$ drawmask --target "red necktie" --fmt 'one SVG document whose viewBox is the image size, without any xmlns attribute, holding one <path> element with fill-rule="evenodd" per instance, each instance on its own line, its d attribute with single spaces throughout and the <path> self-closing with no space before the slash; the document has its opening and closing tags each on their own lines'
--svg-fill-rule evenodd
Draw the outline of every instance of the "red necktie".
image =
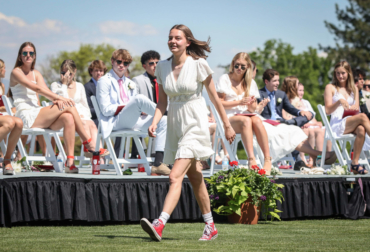
<svg viewBox="0 0 370 252">
<path fill-rule="evenodd" d="M 159 89 L 158 84 L 156 79 L 154 79 L 156 94 L 156 103 L 158 103 L 159 97 Z"/>
</svg>

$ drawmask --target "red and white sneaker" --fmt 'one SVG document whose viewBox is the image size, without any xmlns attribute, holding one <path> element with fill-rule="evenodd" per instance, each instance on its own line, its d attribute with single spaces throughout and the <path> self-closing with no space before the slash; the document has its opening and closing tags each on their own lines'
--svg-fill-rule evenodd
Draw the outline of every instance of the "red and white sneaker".
<svg viewBox="0 0 370 252">
<path fill-rule="evenodd" d="M 203 236 L 198 240 L 201 241 L 207 241 L 212 240 L 217 238 L 218 234 L 218 232 L 216 228 L 215 227 L 214 223 L 204 223 L 206 224 L 203 232 Z"/>
<path fill-rule="evenodd" d="M 141 226 L 145 232 L 147 232 L 154 241 L 161 241 L 162 237 L 162 232 L 165 226 L 161 220 L 159 219 L 155 219 L 151 224 L 146 218 L 142 218 L 140 221 Z"/>
</svg>

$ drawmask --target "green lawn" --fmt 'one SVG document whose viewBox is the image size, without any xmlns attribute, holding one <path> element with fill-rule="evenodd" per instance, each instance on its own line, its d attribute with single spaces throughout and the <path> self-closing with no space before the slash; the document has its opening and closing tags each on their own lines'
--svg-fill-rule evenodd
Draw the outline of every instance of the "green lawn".
<svg viewBox="0 0 370 252">
<path fill-rule="evenodd" d="M 250 251 L 254 250 L 265 251 L 298 251 L 302 250 L 351 251 L 369 250 L 368 242 L 370 231 L 370 220 L 354 220 L 331 219 L 325 220 L 288 221 L 268 223 L 261 222 L 257 225 L 252 226 L 244 225 L 235 225 L 220 223 L 216 225 L 219 231 L 219 236 L 216 240 L 209 242 L 198 242 L 204 227 L 204 223 L 167 223 L 162 242 L 153 242 L 141 229 L 140 224 L 100 226 L 30 226 L 7 228 L 0 228 L 0 235 L 1 239 L 0 246 L 0 251 L 133 251 L 230 251 Z"/>
</svg>

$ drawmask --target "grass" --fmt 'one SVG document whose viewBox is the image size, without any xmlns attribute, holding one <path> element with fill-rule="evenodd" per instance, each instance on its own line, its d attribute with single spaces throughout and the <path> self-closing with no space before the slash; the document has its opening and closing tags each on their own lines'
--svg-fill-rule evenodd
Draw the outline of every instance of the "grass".
<svg viewBox="0 0 370 252">
<path fill-rule="evenodd" d="M 204 223 L 168 223 L 165 228 L 162 242 L 153 242 L 142 230 L 139 224 L 99 226 L 21 226 L 10 228 L 0 228 L 1 241 L 0 246 L 0 251 L 230 251 L 310 251 L 314 250 L 327 251 L 351 251 L 370 250 L 367 244 L 370 227 L 370 220 L 366 219 L 360 220 L 326 219 L 326 220 L 285 221 L 269 223 L 261 222 L 257 225 L 237 225 L 219 223 L 215 226 L 219 229 L 219 236 L 216 240 L 209 242 L 198 242 L 204 227 Z"/>
</svg>

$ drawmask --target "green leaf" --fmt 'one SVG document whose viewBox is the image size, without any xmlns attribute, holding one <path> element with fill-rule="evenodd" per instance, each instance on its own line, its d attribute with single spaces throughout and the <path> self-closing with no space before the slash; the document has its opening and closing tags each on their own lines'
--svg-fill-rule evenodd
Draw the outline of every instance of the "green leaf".
<svg viewBox="0 0 370 252">
<path fill-rule="evenodd" d="M 278 219 L 279 220 L 281 220 L 279 215 L 274 212 L 269 212 L 270 215 Z"/>
</svg>

